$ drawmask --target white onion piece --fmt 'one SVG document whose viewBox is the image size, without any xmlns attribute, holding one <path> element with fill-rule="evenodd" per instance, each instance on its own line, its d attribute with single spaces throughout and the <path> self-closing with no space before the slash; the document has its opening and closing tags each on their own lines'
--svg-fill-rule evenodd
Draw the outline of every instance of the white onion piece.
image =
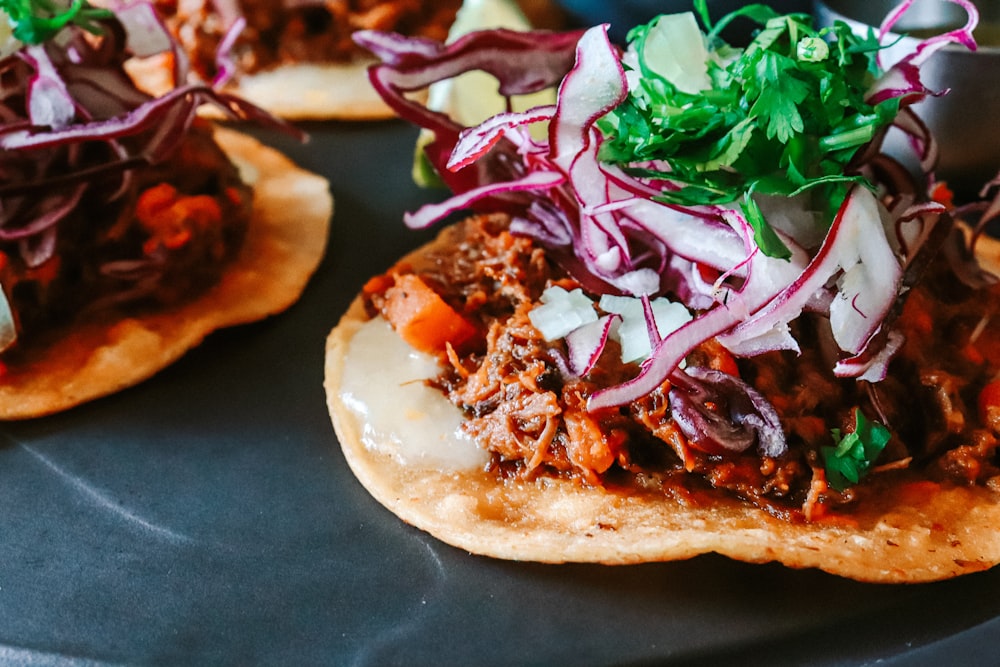
<svg viewBox="0 0 1000 667">
<path fill-rule="evenodd" d="M 622 322 L 613 335 L 621 345 L 621 360 L 625 363 L 641 361 L 649 357 L 654 344 L 692 319 L 692 315 L 683 304 L 672 302 L 664 298 L 657 298 L 649 302 L 655 326 L 656 340 L 651 340 L 650 323 L 645 312 L 642 299 L 621 296 L 605 295 L 600 298 L 599 306 L 603 311 L 620 315 Z"/>
<path fill-rule="evenodd" d="M 544 338 L 549 341 L 566 337 L 569 333 L 586 324 L 597 321 L 598 317 L 592 301 L 579 289 L 568 291 L 558 285 L 545 289 L 540 299 L 543 304 L 529 311 L 528 317 L 533 326 L 541 332 Z"/>
</svg>

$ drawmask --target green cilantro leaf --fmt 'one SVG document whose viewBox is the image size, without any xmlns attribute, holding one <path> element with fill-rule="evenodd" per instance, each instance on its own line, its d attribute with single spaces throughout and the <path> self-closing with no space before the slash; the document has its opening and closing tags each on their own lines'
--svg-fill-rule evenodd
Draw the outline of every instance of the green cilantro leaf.
<svg viewBox="0 0 1000 667">
<path fill-rule="evenodd" d="M 96 22 L 113 15 L 109 10 L 91 7 L 85 0 L 74 0 L 67 6 L 51 0 L 0 0 L 0 10 L 7 14 L 12 28 L 13 37 L 25 44 L 40 44 L 50 39 L 68 25 L 74 24 L 96 34 L 100 29 Z"/>
<path fill-rule="evenodd" d="M 824 461 L 828 483 L 837 491 L 842 491 L 850 486 L 858 483 L 870 470 L 874 462 L 885 447 L 891 437 L 889 430 L 880 423 L 868 420 L 860 409 L 855 409 L 855 431 L 842 435 L 839 428 L 831 431 L 837 445 L 821 447 L 821 455 Z"/>
<path fill-rule="evenodd" d="M 761 210 L 753 197 L 753 193 L 756 188 L 757 183 L 751 185 L 742 204 L 742 208 L 749 224 L 754 231 L 754 239 L 757 246 L 766 254 L 770 256 L 785 259 L 791 257 L 791 252 L 766 221 Z"/>
<path fill-rule="evenodd" d="M 781 144 L 786 144 L 795 136 L 804 132 L 805 128 L 803 119 L 798 108 L 810 93 L 809 84 L 796 78 L 796 64 L 794 60 L 769 51 L 763 51 L 755 69 L 760 91 L 749 112 L 750 116 L 758 118 L 758 123 L 765 128 L 768 139 L 776 138 Z"/>
<path fill-rule="evenodd" d="M 681 188 L 662 191 L 659 200 L 679 205 L 728 204 L 741 206 L 754 232 L 758 248 L 771 257 L 788 257 L 788 251 L 753 200 L 753 192 L 787 195 L 808 193 L 812 209 L 826 212 L 829 225 L 842 200 L 846 181 L 867 183 L 861 175 L 846 173 L 854 154 L 893 121 L 900 100 L 886 100 L 874 106 L 866 102 L 866 94 L 879 72 L 875 56 L 880 47 L 874 34 L 858 36 L 843 22 L 817 31 L 808 14 L 779 15 L 766 5 L 746 5 L 710 24 L 706 0 L 694 0 L 695 12 L 708 32 L 701 35 L 708 49 L 708 57 L 699 59 L 696 52 L 670 55 L 675 62 L 697 63 L 704 59 L 705 76 L 693 76 L 685 81 L 707 81 L 708 89 L 686 93 L 657 72 L 670 70 L 646 59 L 662 58 L 663 48 L 646 49 L 647 44 L 692 43 L 690 33 L 676 34 L 677 22 L 654 21 L 632 29 L 626 65 L 641 74 L 626 100 L 597 124 L 605 136 L 599 158 L 641 175 L 649 162 L 667 164 L 671 180 Z M 732 47 L 718 36 L 736 18 L 753 21 L 762 27 L 744 49 Z M 652 38 L 654 30 L 666 32 Z"/>
</svg>

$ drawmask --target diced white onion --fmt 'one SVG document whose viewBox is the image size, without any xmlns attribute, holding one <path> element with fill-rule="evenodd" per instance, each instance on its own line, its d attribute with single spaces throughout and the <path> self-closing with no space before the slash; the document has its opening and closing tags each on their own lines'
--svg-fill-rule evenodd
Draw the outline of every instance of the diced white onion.
<svg viewBox="0 0 1000 667">
<path fill-rule="evenodd" d="M 529 319 L 548 341 L 564 338 L 584 326 L 598 321 L 598 315 L 591 300 L 579 289 L 568 291 L 556 285 L 545 290 L 540 299 L 542 304 L 529 312 Z M 605 334 L 619 342 L 621 349 L 621 360 L 625 363 L 641 361 L 649 357 L 652 352 L 651 336 L 641 299 L 627 296 L 601 295 L 599 309 L 606 313 L 621 316 Z M 656 329 L 656 338 L 663 338 L 692 319 L 692 315 L 683 304 L 660 297 L 650 302 Z"/>
<path fill-rule="evenodd" d="M 638 298 L 609 295 L 603 295 L 600 301 L 600 308 L 606 312 L 619 314 L 622 318 L 621 324 L 612 333 L 612 337 L 617 339 L 621 346 L 621 358 L 624 363 L 640 361 L 648 357 L 652 351 L 649 332 L 643 309 L 642 301 Z M 681 304 L 662 297 L 650 301 L 657 332 L 661 338 L 681 327 L 692 318 L 691 313 Z"/>
<path fill-rule="evenodd" d="M 542 305 L 535 308 L 528 315 L 533 326 L 540 331 L 545 339 L 550 341 L 563 338 L 575 329 L 598 319 L 593 303 L 580 289 L 568 291 L 558 286 L 553 286 L 546 289 L 540 298 Z"/>
</svg>

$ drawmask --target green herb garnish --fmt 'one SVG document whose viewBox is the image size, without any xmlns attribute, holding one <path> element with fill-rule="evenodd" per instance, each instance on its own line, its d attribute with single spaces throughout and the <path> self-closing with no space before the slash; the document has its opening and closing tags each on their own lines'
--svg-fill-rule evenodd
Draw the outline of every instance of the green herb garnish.
<svg viewBox="0 0 1000 667">
<path fill-rule="evenodd" d="M 833 429 L 832 434 L 837 445 L 821 447 L 821 454 L 824 461 L 828 484 L 836 490 L 841 492 L 850 486 L 858 483 L 870 470 L 874 462 L 885 447 L 891 436 L 889 430 L 880 423 L 868 420 L 860 409 L 855 409 L 855 429 L 852 433 L 842 434 L 840 429 Z"/>
<path fill-rule="evenodd" d="M 84 0 L 73 0 L 68 6 L 51 0 L 0 0 L 0 11 L 6 13 L 11 26 L 13 37 L 25 44 L 40 44 L 52 38 L 67 25 L 73 24 L 95 34 L 100 32 L 98 21 L 112 16 L 112 11 L 92 7 Z"/>
<path fill-rule="evenodd" d="M 803 14 L 780 15 L 765 5 L 748 5 L 726 16 L 713 27 L 709 22 L 705 0 L 695 0 L 695 9 L 709 32 L 703 34 L 694 20 L 677 20 L 678 15 L 664 16 L 630 31 L 630 57 L 626 62 L 640 76 L 626 101 L 599 122 L 608 139 L 602 146 L 601 160 L 621 165 L 640 177 L 651 173 L 637 166 L 652 160 L 669 164 L 669 178 L 681 187 L 663 192 L 660 201 L 682 205 L 739 203 L 754 231 L 758 247 L 771 257 L 788 257 L 790 252 L 766 222 L 754 195 L 813 196 L 810 208 L 824 212 L 826 220 L 831 222 L 850 185 L 857 182 L 871 186 L 861 175 L 845 173 L 852 157 L 898 114 L 899 99 L 889 99 L 872 106 L 864 99 L 877 74 L 875 55 L 880 47 L 874 35 L 857 36 L 843 22 L 821 30 L 813 29 L 810 16 Z M 721 30 L 740 16 L 762 26 L 746 49 L 733 48 L 718 37 Z"/>
</svg>

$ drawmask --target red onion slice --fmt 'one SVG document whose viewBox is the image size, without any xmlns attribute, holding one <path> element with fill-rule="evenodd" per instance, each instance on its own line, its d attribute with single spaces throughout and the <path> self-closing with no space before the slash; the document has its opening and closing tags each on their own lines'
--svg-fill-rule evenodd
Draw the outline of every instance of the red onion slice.
<svg viewBox="0 0 1000 667">
<path fill-rule="evenodd" d="M 580 377 L 587 375 L 597 363 L 604 349 L 615 324 L 621 321 L 620 316 L 614 314 L 603 316 L 597 320 L 576 329 L 565 337 L 568 355 L 568 367 L 571 373 Z"/>
<path fill-rule="evenodd" d="M 523 112 L 508 112 L 494 115 L 478 126 L 464 130 L 460 135 L 446 166 L 448 170 L 455 171 L 465 167 L 479 159 L 502 139 L 509 130 L 532 123 L 550 120 L 555 112 L 555 106 L 547 105 L 533 108 Z"/>
<path fill-rule="evenodd" d="M 756 443 L 758 452 L 765 456 L 779 456 L 787 450 L 787 445 L 778 415 L 770 404 L 762 395 L 740 379 L 714 369 L 695 367 L 672 373 L 671 380 L 673 384 L 668 396 L 672 418 L 693 447 L 710 454 L 741 453 Z"/>
<path fill-rule="evenodd" d="M 888 243 L 877 201 L 868 189 L 856 186 L 851 191 L 837 215 L 824 243 L 799 277 L 774 297 L 769 303 L 726 334 L 724 342 L 738 348 L 739 342 L 764 336 L 794 319 L 814 300 L 814 294 L 826 289 L 830 280 L 842 274 L 836 298 L 828 305 L 834 337 L 841 349 L 857 354 L 881 323 L 882 319 L 897 298 L 902 272 L 899 262 Z"/>
</svg>

